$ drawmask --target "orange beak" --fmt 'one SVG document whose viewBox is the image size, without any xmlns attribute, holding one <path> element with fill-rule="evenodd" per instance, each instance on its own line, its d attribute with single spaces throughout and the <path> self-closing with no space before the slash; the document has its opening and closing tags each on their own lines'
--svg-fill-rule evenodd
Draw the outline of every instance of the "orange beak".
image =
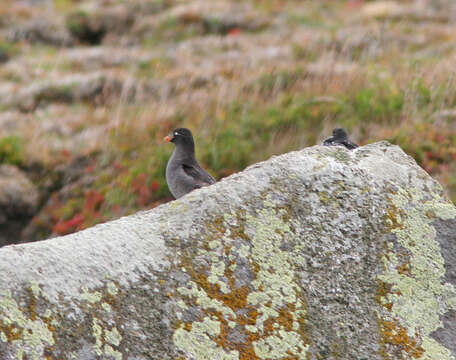
<svg viewBox="0 0 456 360">
<path fill-rule="evenodd" d="M 170 136 L 165 136 L 164 139 L 165 141 L 170 142 L 171 142 L 172 138 L 171 140 Z"/>
</svg>

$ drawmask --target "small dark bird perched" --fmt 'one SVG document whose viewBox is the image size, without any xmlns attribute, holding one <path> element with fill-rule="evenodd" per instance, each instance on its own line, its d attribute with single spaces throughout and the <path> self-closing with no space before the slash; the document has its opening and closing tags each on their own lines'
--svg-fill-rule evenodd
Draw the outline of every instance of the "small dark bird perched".
<svg viewBox="0 0 456 360">
<path fill-rule="evenodd" d="M 195 157 L 195 147 L 193 137 L 191 131 L 185 128 L 178 128 L 163 139 L 167 141 L 175 143 L 175 149 L 167 164 L 166 171 L 166 180 L 170 191 L 175 198 L 179 198 L 195 189 L 210 185 L 217 181 L 199 165 Z"/>
<path fill-rule="evenodd" d="M 336 146 L 341 145 L 345 146 L 348 150 L 354 149 L 358 147 L 358 145 L 349 140 L 348 137 L 347 132 L 342 128 L 337 128 L 333 130 L 333 136 L 327 139 L 323 142 L 323 145 L 328 146 Z"/>
</svg>

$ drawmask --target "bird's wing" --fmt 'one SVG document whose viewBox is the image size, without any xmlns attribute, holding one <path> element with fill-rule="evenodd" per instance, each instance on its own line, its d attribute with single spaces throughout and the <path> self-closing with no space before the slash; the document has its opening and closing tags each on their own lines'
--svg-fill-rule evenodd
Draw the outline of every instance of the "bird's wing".
<svg viewBox="0 0 456 360">
<path fill-rule="evenodd" d="M 350 149 L 354 149 L 358 147 L 360 146 L 351 141 L 347 139 L 341 142 L 346 148 L 352 150 Z"/>
<path fill-rule="evenodd" d="M 333 137 L 326 139 L 323 143 L 323 145 L 328 146 L 333 146 L 342 145 L 346 147 L 347 149 L 351 150 L 356 148 L 359 147 L 358 145 L 351 141 L 347 139 L 336 139 Z"/>
<path fill-rule="evenodd" d="M 216 182 L 216 181 L 212 176 L 199 166 L 199 164 L 191 164 L 185 163 L 183 164 L 182 164 L 184 172 L 194 180 L 197 187 L 200 187 L 210 185 Z"/>
<path fill-rule="evenodd" d="M 326 146 L 331 146 L 335 145 L 334 143 L 334 139 L 335 138 L 331 137 L 329 138 L 325 140 L 324 139 L 323 145 Z"/>
</svg>

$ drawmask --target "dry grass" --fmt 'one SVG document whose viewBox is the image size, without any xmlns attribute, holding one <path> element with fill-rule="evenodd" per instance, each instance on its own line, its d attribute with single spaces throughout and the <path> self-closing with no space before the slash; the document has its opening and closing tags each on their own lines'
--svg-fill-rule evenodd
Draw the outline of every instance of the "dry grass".
<svg viewBox="0 0 456 360">
<path fill-rule="evenodd" d="M 354 140 L 363 144 L 384 139 L 397 143 L 413 156 L 429 172 L 445 184 L 448 194 L 456 201 L 456 130 L 454 68 L 456 25 L 447 18 L 449 4 L 439 10 L 435 2 L 399 2 L 399 9 L 374 16 L 367 11 L 372 2 L 354 1 L 259 1 L 242 2 L 243 10 L 270 25 L 255 31 L 233 28 L 225 34 L 211 33 L 209 29 L 219 29 L 224 20 L 223 16 L 208 28 L 197 27 L 195 18 L 176 6 L 186 15 L 184 23 L 168 14 L 179 13 L 170 1 L 167 11 L 148 14 L 145 19 L 166 19 L 153 37 L 144 29 L 149 22 L 144 20 L 140 34 L 134 38 L 134 46 L 119 48 L 111 47 L 68 49 L 22 43 L 20 53 L 0 70 L 0 77 L 17 89 L 44 79 L 55 81 L 69 74 L 82 74 L 102 71 L 118 81 L 118 88 L 104 88 L 101 95 L 75 103 L 40 103 L 37 108 L 25 114 L 7 107 L 17 120 L 12 127 L 0 127 L 1 135 L 17 134 L 23 138 L 28 161 L 42 163 L 50 172 L 58 164 L 67 164 L 79 156 L 94 158 L 92 190 L 99 191 L 106 200 L 99 208 L 100 220 L 118 216 L 120 207 L 123 215 L 170 198 L 162 176 L 171 149 L 160 140 L 172 127 L 187 126 L 197 134 L 198 158 L 219 178 L 273 155 L 319 143 L 336 125 L 348 128 Z M 66 204 L 85 193 L 80 191 L 73 195 L 65 193 L 58 207 L 47 209 L 54 219 L 44 223 L 48 228 L 61 220 L 59 210 L 65 208 L 65 220 L 82 211 L 81 204 L 69 209 Z M 141 200 L 131 188 L 140 174 L 147 174 L 143 186 L 153 185 L 154 190 Z M 58 17 L 77 9 L 77 2 L 61 1 L 54 8 Z"/>
</svg>

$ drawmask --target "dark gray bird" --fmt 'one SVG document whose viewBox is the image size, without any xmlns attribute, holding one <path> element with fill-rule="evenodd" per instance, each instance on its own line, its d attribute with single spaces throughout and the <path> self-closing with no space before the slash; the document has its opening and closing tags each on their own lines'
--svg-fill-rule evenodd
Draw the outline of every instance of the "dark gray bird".
<svg viewBox="0 0 456 360">
<path fill-rule="evenodd" d="M 348 150 L 354 149 L 358 147 L 358 145 L 349 140 L 348 137 L 347 132 L 342 128 L 337 128 L 333 130 L 333 136 L 327 139 L 323 142 L 323 145 L 328 146 L 336 146 L 341 145 L 345 146 Z"/>
<path fill-rule="evenodd" d="M 210 185 L 217 181 L 199 165 L 195 157 L 195 147 L 193 137 L 191 131 L 185 128 L 178 128 L 163 139 L 174 143 L 175 147 L 174 151 L 167 164 L 166 171 L 166 180 L 170 191 L 175 198 L 179 198 L 195 189 Z"/>
</svg>

